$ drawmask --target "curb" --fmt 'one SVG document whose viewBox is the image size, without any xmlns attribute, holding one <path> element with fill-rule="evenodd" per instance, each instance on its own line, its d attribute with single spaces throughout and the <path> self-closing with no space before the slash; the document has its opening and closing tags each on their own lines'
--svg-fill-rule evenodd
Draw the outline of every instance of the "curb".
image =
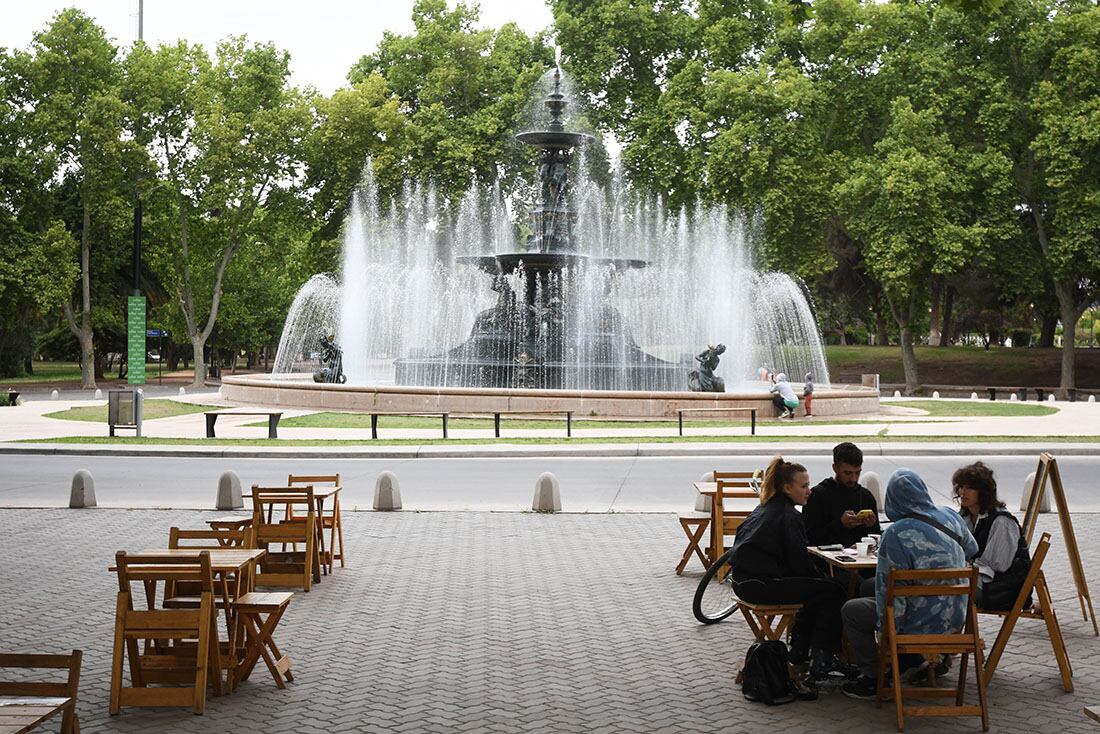
<svg viewBox="0 0 1100 734">
<path fill-rule="evenodd" d="M 784 444 L 780 446 L 765 444 L 671 444 L 557 445 L 533 446 L 507 445 L 487 448 L 483 445 L 473 445 L 467 450 L 457 447 L 422 446 L 362 448 L 267 448 L 233 447 L 206 448 L 199 446 L 166 447 L 40 444 L 0 444 L 0 455 L 207 458 L 433 459 L 478 458 L 603 458 L 722 456 L 755 456 L 775 454 L 778 447 L 787 455 L 812 456 L 831 456 L 832 442 L 816 442 L 811 444 Z M 1059 456 L 1100 456 L 1100 444 L 996 443 L 887 443 L 870 442 L 859 444 L 866 456 L 997 456 L 1040 453 L 1048 451 Z"/>
</svg>

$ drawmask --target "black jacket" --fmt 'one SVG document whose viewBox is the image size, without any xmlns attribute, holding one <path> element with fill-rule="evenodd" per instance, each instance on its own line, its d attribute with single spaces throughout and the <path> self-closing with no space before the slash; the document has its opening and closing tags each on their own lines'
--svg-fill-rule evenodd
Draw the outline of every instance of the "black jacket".
<svg viewBox="0 0 1100 734">
<path fill-rule="evenodd" d="M 767 503 L 756 508 L 737 529 L 733 550 L 732 566 L 734 578 L 740 581 L 751 578 L 766 579 L 792 577 L 821 577 L 821 573 L 813 562 L 807 550 L 807 539 L 802 516 L 788 497 L 780 492 Z"/>
<path fill-rule="evenodd" d="M 869 534 L 880 534 L 877 503 L 871 492 L 859 484 L 849 489 L 838 483 L 835 478 L 831 477 L 824 480 L 814 487 L 802 514 L 809 543 L 816 546 L 839 543 L 849 548 Z M 843 526 L 840 517 L 846 511 L 858 512 L 862 509 L 870 509 L 875 512 L 875 523 L 872 527 L 859 526 L 850 529 Z"/>
</svg>

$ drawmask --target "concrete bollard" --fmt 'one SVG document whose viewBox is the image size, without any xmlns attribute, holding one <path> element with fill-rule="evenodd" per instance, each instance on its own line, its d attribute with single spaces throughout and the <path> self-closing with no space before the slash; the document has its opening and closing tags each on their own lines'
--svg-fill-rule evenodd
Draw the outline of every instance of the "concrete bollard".
<svg viewBox="0 0 1100 734">
<path fill-rule="evenodd" d="M 532 510 L 539 512 L 545 512 L 549 513 L 561 511 L 560 487 L 557 479 L 551 472 L 545 472 L 539 476 L 536 482 L 532 506 Z"/>
<path fill-rule="evenodd" d="M 1018 401 L 1018 397 L 1017 393 L 1014 392 L 1010 394 L 1010 401 L 1013 402 Z"/>
<path fill-rule="evenodd" d="M 96 400 L 98 400 L 102 399 L 102 390 L 98 388 L 96 388 L 94 396 Z"/>
<path fill-rule="evenodd" d="M 74 475 L 72 481 L 69 508 L 80 508 L 95 507 L 97 503 L 94 488 L 94 482 L 91 473 L 87 470 L 82 469 L 77 471 Z"/>
<path fill-rule="evenodd" d="M 186 395 L 186 388 L 181 386 L 178 391 L 178 395 L 182 396 Z"/>
<path fill-rule="evenodd" d="M 52 390 L 50 395 L 52 400 L 56 400 L 59 399 L 59 394 L 58 390 L 54 389 L 55 390 Z"/>
<path fill-rule="evenodd" d="M 402 509 L 402 503 L 398 481 L 394 473 L 387 471 L 382 471 L 376 481 L 373 509 L 377 511 L 393 511 Z"/>
<path fill-rule="evenodd" d="M 696 499 L 695 508 L 696 512 L 704 512 L 708 513 L 712 512 L 713 498 L 707 495 L 698 494 Z M 714 476 L 713 471 L 702 474 L 698 481 L 703 482 L 714 482 Z"/>
<path fill-rule="evenodd" d="M 1095 403 L 1096 401 L 1096 396 L 1094 395 L 1090 395 L 1088 399 L 1088 403 Z"/>
<path fill-rule="evenodd" d="M 978 395 L 976 392 L 972 392 L 970 398 L 972 400 L 976 400 L 978 399 Z"/>
<path fill-rule="evenodd" d="M 933 399 L 939 399 L 941 394 L 937 391 L 933 391 L 932 396 Z"/>
<path fill-rule="evenodd" d="M 235 510 L 244 508 L 241 483 L 238 475 L 233 471 L 225 471 L 219 476 L 216 504 L 216 510 Z"/>
<path fill-rule="evenodd" d="M 1047 402 L 1051 402 L 1052 403 L 1056 401 L 1055 395 L 1051 394 L 1047 396 Z"/>
<path fill-rule="evenodd" d="M 877 507 L 880 512 L 883 510 L 882 481 L 876 472 L 870 471 L 866 471 L 861 473 L 860 482 L 875 498 Z"/>
<path fill-rule="evenodd" d="M 898 398 L 902 397 L 901 393 L 899 390 L 895 390 L 893 396 L 894 398 Z"/>
<path fill-rule="evenodd" d="M 1020 506 L 1020 511 L 1026 511 L 1028 499 L 1036 474 L 1034 471 L 1028 475 L 1023 484 L 1023 488 Z M 1049 513 L 1051 510 L 1050 497 L 1050 491 L 1045 491 L 1039 507 L 1039 513 Z"/>
</svg>

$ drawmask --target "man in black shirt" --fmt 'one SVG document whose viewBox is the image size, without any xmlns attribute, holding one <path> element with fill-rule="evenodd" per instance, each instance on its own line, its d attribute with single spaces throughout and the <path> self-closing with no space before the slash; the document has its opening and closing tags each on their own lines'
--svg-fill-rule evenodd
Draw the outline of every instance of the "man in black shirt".
<svg viewBox="0 0 1100 734">
<path fill-rule="evenodd" d="M 880 534 L 877 503 L 869 490 L 859 484 L 863 460 L 862 451 L 852 443 L 846 442 L 837 445 L 833 451 L 833 469 L 835 476 L 824 480 L 814 487 L 802 514 L 807 533 L 808 542 L 812 545 L 840 544 L 849 548 L 869 534 Z"/>
</svg>

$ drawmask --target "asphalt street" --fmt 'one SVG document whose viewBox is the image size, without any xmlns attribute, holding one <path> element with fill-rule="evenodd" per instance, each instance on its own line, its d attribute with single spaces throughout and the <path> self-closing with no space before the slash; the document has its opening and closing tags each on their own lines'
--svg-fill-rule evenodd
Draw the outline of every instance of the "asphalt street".
<svg viewBox="0 0 1100 734">
<path fill-rule="evenodd" d="M 568 457 L 355 459 L 168 458 L 164 457 L 11 455 L 0 457 L 0 507 L 54 507 L 67 505 L 72 475 L 81 468 L 92 472 L 99 505 L 109 507 L 155 508 L 213 508 L 219 475 L 228 469 L 237 473 L 244 487 L 285 485 L 287 475 L 341 473 L 344 509 L 371 509 L 375 482 L 380 472 L 390 470 L 398 477 L 405 510 L 458 510 L 521 511 L 530 507 L 536 479 L 543 472 L 553 472 L 559 480 L 564 512 L 678 512 L 691 510 L 696 497 L 691 483 L 710 470 L 748 470 L 765 466 L 771 456 L 726 456 L 587 458 Z M 943 503 L 950 504 L 950 473 L 967 461 L 966 457 L 888 456 L 866 458 L 864 469 L 885 478 L 902 465 L 918 471 Z M 1058 460 L 1071 509 L 1076 512 L 1100 512 L 1100 457 L 1070 456 Z M 1012 510 L 1019 506 L 1024 479 L 1036 468 L 1037 455 L 985 457 L 996 473 L 1002 498 Z M 814 483 L 831 473 L 829 456 L 787 457 L 806 464 Z"/>
</svg>

